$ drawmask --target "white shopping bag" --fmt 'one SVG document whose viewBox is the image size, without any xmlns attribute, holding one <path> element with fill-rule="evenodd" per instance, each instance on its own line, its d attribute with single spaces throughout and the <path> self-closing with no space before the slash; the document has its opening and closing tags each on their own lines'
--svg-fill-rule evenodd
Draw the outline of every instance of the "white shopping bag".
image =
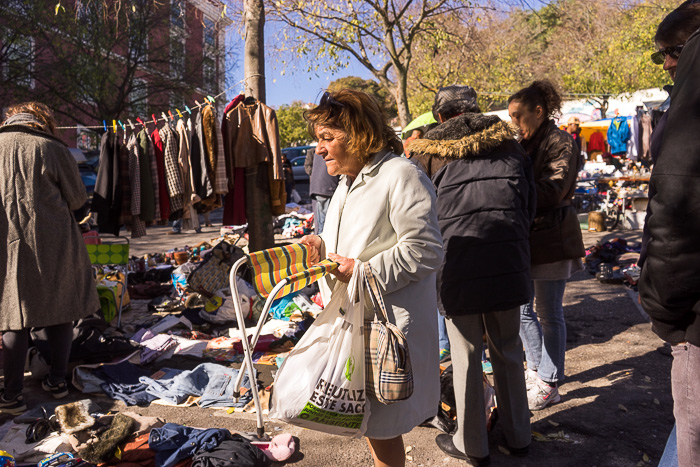
<svg viewBox="0 0 700 467">
<path fill-rule="evenodd" d="M 356 261 L 352 278 L 348 284 L 338 283 L 327 306 L 289 354 L 275 377 L 271 417 L 299 426 L 332 434 L 359 437 L 365 432 L 369 411 L 369 404 L 365 396 L 365 346 L 363 332 L 364 310 L 364 287 L 361 262 Z"/>
</svg>

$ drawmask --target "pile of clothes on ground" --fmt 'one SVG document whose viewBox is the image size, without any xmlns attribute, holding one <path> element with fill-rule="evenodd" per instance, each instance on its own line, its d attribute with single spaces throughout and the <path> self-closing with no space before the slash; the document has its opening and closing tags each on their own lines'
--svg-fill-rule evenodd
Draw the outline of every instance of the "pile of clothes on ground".
<svg viewBox="0 0 700 467">
<path fill-rule="evenodd" d="M 307 207 L 297 204 L 291 203 L 287 205 L 286 213 L 275 218 L 273 225 L 275 232 L 287 238 L 296 238 L 313 233 L 314 223 L 314 217 L 312 212 Z"/>
<path fill-rule="evenodd" d="M 601 283 L 612 284 L 624 284 L 636 290 L 636 286 L 640 276 L 641 270 L 637 264 L 641 248 L 640 244 L 633 242 L 628 242 L 623 238 L 615 238 L 615 239 L 595 245 L 586 249 L 585 265 L 586 269 L 590 274 L 595 276 Z"/>
<path fill-rule="evenodd" d="M 105 414 L 101 406 L 93 401 L 86 399 L 65 404 L 45 404 L 15 418 L 0 427 L 0 448 L 8 458 L 17 463 L 39 462 L 42 467 L 110 465 L 128 467 L 146 466 L 163 467 L 211 466 L 228 467 L 267 467 L 273 462 L 288 460 L 296 450 L 295 440 L 287 433 L 263 440 L 246 433 L 232 433 L 228 430 L 217 428 L 197 428 L 165 422 L 159 418 L 142 416 L 130 411 Z"/>
<path fill-rule="evenodd" d="M 284 214 L 273 217 L 273 233 L 281 235 L 287 238 L 298 238 L 307 235 L 312 234 L 314 230 L 314 216 L 310 209 L 311 205 L 302 205 L 294 203 L 288 203 Z M 242 225 L 226 225 L 221 228 L 221 235 L 229 235 L 247 230 L 248 224 Z"/>
<path fill-rule="evenodd" d="M 131 406 L 165 405 L 222 409 L 230 413 L 256 411 L 252 391 L 257 391 L 263 413 L 269 413 L 271 387 L 261 383 L 262 367 L 269 374 L 281 363 L 322 310 L 316 284 L 274 301 L 253 351 L 255 378 L 250 382 L 247 372 L 238 385 L 239 370 L 232 366 L 243 361 L 243 331 L 250 342 L 266 300 L 256 293 L 249 273 L 244 266 L 235 281 L 245 322 L 237 322 L 229 280 L 230 267 L 246 253 L 236 245 L 238 235 L 225 235 L 212 241 L 132 260 L 135 271 L 128 272 L 130 302 L 117 329 L 114 316 L 108 324 L 104 316 L 93 316 L 75 323 L 71 353 L 73 386 L 86 395 L 103 395 Z M 0 449 L 9 452 L 18 460 L 40 460 L 53 453 L 72 452 L 87 464 L 179 466 L 184 465 L 265 465 L 271 459 L 282 460 L 283 455 L 272 453 L 276 448 L 288 454 L 295 444 L 274 438 L 271 443 L 251 443 L 245 437 L 222 430 L 200 430 L 149 420 L 129 412 L 105 415 L 97 405 L 86 400 L 54 409 L 56 404 L 39 412 L 22 415 L 0 429 Z M 30 370 L 36 378 L 47 372 L 50 352 L 45 335 L 38 331 L 32 334 L 35 350 L 31 351 Z M 75 465 L 67 455 L 50 465 Z M 26 434 L 38 431 L 27 444 Z M 27 428 L 35 420 L 40 428 Z"/>
</svg>

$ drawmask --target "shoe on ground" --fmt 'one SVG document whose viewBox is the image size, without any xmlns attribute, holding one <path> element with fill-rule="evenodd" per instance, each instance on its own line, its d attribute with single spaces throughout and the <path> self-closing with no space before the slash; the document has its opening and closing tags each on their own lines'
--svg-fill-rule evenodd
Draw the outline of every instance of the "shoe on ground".
<svg viewBox="0 0 700 467">
<path fill-rule="evenodd" d="M 173 230 L 166 232 L 166 235 L 178 235 L 182 233 L 179 231 L 171 231 Z"/>
<path fill-rule="evenodd" d="M 528 404 L 530 411 L 536 411 L 544 409 L 547 406 L 558 402 L 562 399 L 559 394 L 558 387 L 554 387 L 550 386 L 545 382 L 538 378 L 534 385 L 527 391 Z"/>
<path fill-rule="evenodd" d="M 528 368 L 525 371 L 525 375 L 526 389 L 529 391 L 534 385 L 539 378 L 537 372 Z"/>
<path fill-rule="evenodd" d="M 446 454 L 452 457 L 467 461 L 468 466 L 477 467 L 486 467 L 490 465 L 490 456 L 483 457 L 481 458 L 468 455 L 458 450 L 454 445 L 452 435 L 446 434 L 443 433 L 437 436 L 435 440 L 438 447 Z"/>
<path fill-rule="evenodd" d="M 55 399 L 60 399 L 66 397 L 68 394 L 68 387 L 66 381 L 62 381 L 55 384 L 50 382 L 48 374 L 42 380 L 42 389 L 45 391 L 50 392 Z"/>
<path fill-rule="evenodd" d="M 493 374 L 493 370 L 491 362 L 487 359 L 488 360 L 482 360 L 482 369 L 485 374 L 489 375 Z"/>
<path fill-rule="evenodd" d="M 26 411 L 27 407 L 26 403 L 22 394 L 20 394 L 9 400 L 5 398 L 5 393 L 4 389 L 0 389 L 0 413 L 5 414 L 18 415 Z"/>
</svg>

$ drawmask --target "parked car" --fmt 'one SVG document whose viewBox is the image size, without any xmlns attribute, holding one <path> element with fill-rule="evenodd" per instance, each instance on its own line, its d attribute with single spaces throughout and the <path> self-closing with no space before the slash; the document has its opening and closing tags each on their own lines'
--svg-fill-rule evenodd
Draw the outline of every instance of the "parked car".
<svg viewBox="0 0 700 467">
<path fill-rule="evenodd" d="M 69 148 L 69 151 L 76 161 L 78 165 L 80 175 L 90 198 L 94 190 L 97 177 L 97 169 L 99 162 L 99 153 L 95 154 L 91 153 L 87 154 L 78 148 Z"/>
<path fill-rule="evenodd" d="M 309 182 L 309 175 L 305 172 L 304 165 L 307 153 L 316 149 L 314 145 L 307 146 L 291 147 L 282 149 L 282 153 L 288 158 L 292 166 L 293 175 L 295 182 Z"/>
</svg>

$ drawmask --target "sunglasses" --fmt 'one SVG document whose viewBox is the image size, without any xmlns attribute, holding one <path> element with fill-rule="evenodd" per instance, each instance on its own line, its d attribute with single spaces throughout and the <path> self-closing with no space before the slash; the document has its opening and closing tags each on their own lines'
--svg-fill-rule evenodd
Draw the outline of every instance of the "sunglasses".
<svg viewBox="0 0 700 467">
<path fill-rule="evenodd" d="M 676 45 L 678 46 L 665 47 L 650 55 L 653 63 L 658 65 L 662 65 L 665 61 L 666 56 L 670 56 L 673 60 L 678 60 L 684 45 Z"/>
<path fill-rule="evenodd" d="M 324 107 L 329 107 L 344 108 L 345 104 L 334 99 L 327 90 L 322 96 L 319 103 L 319 107 L 326 108 Z"/>
</svg>

